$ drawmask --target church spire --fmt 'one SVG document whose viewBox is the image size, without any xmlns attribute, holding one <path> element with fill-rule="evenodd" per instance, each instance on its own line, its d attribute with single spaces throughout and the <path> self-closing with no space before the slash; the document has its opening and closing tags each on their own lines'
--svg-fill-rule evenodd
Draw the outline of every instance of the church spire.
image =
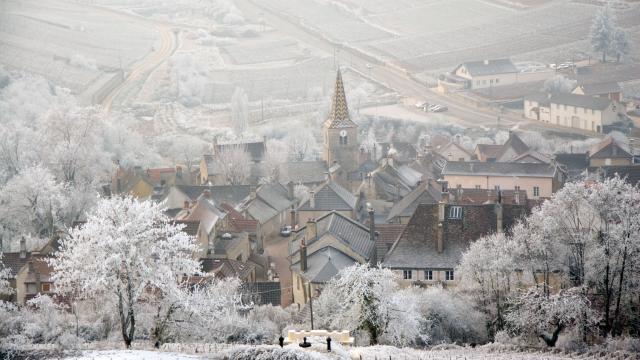
<svg viewBox="0 0 640 360">
<path fill-rule="evenodd" d="M 329 128 L 344 128 L 357 127 L 357 125 L 350 119 L 348 107 L 345 93 L 340 69 L 338 69 L 336 79 L 334 94 L 333 94 L 331 111 L 327 120 L 327 124 Z"/>
</svg>

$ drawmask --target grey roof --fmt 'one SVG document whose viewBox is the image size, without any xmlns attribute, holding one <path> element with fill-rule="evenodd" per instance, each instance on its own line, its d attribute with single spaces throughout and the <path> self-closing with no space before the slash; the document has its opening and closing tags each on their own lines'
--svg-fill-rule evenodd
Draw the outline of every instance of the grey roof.
<svg viewBox="0 0 640 360">
<path fill-rule="evenodd" d="M 307 270 L 301 276 L 314 283 L 323 283 L 329 281 L 339 273 L 343 269 L 358 263 L 358 261 L 338 250 L 330 246 L 321 249 L 307 256 Z M 295 262 L 290 268 L 298 273 L 300 270 L 300 261 Z"/>
<path fill-rule="evenodd" d="M 564 166 L 570 172 L 577 172 L 579 173 L 585 170 L 589 166 L 588 153 L 557 153 L 554 157 L 556 162 Z"/>
<path fill-rule="evenodd" d="M 315 183 L 319 183 L 325 180 L 325 173 L 328 169 L 324 161 L 302 161 L 298 162 L 289 162 L 281 164 L 278 169 L 279 182 L 284 183 L 291 181 L 297 184 L 298 183 L 306 184 Z"/>
<path fill-rule="evenodd" d="M 256 197 L 247 207 L 247 211 L 252 218 L 257 220 L 263 224 L 287 209 L 293 204 L 293 199 L 288 199 L 288 191 L 282 184 L 265 184 L 260 187 L 257 192 Z"/>
<path fill-rule="evenodd" d="M 191 200 L 196 200 L 205 190 L 209 190 L 213 199 L 216 204 L 227 203 L 237 205 L 246 199 L 250 193 L 250 185 L 235 185 L 213 186 L 178 185 L 174 187 L 182 192 Z"/>
<path fill-rule="evenodd" d="M 386 220 L 390 221 L 396 217 L 400 216 L 405 217 L 411 217 L 420 203 L 427 203 L 431 204 L 436 203 L 440 200 L 440 193 L 430 186 L 430 182 L 426 182 L 422 184 L 408 194 L 393 206 L 389 212 Z"/>
<path fill-rule="evenodd" d="M 551 177 L 555 176 L 557 168 L 552 164 L 530 163 L 494 162 L 460 162 L 450 161 L 446 163 L 441 175 L 463 175 L 498 176 L 507 177 L 518 176 L 541 177 Z"/>
<path fill-rule="evenodd" d="M 640 185 L 640 164 L 634 165 L 612 166 L 605 166 L 594 168 L 589 168 L 589 172 L 596 172 L 604 178 L 612 178 L 617 175 L 625 180 L 632 185 Z"/>
<path fill-rule="evenodd" d="M 616 82 L 606 82 L 602 83 L 584 84 L 579 86 L 584 94 L 588 96 L 597 95 L 602 95 L 612 93 L 616 93 L 621 91 L 620 85 Z"/>
<path fill-rule="evenodd" d="M 607 98 L 594 97 L 590 96 L 571 94 L 552 94 L 549 100 L 549 104 L 555 104 L 572 106 L 589 109 L 599 110 L 603 110 L 607 108 L 611 104 L 611 100 Z"/>
<path fill-rule="evenodd" d="M 463 253 L 469 245 L 468 241 L 462 239 L 462 237 L 451 237 L 444 242 L 443 250 L 440 254 L 437 250 L 438 204 L 426 204 L 420 206 L 400 237 L 386 255 L 383 264 L 384 267 L 418 269 L 422 268 L 445 269 L 451 269 L 456 267 Z"/>
<path fill-rule="evenodd" d="M 509 73 L 516 73 L 519 71 L 510 59 L 494 59 L 492 60 L 486 60 L 466 62 L 460 65 L 465 67 L 469 73 L 473 76 L 479 76 L 500 74 Z"/>
<path fill-rule="evenodd" d="M 238 146 L 243 146 L 249 155 L 252 161 L 255 162 L 263 161 L 265 152 L 265 145 L 264 141 L 255 141 L 257 142 L 239 143 L 221 144 L 217 144 L 217 150 L 218 152 Z"/>
<path fill-rule="evenodd" d="M 549 94 L 541 92 L 537 92 L 524 96 L 524 100 L 533 101 L 537 102 L 539 105 L 544 106 L 549 106 L 550 96 Z"/>
<path fill-rule="evenodd" d="M 513 132 L 509 132 L 509 137 L 507 141 L 503 144 L 501 149 L 496 153 L 496 157 L 499 161 L 512 160 L 510 159 L 503 159 L 503 155 L 504 157 L 511 149 L 518 156 L 525 153 L 530 150 L 529 146 L 524 143 L 520 138 L 520 137 Z"/>
<path fill-rule="evenodd" d="M 333 181 L 329 181 L 315 189 L 314 200 L 314 207 L 311 207 L 310 200 L 309 198 L 299 206 L 298 210 L 305 211 L 329 211 L 333 210 L 344 211 L 350 211 L 355 209 L 357 202 L 357 198 L 349 191 Z"/>
<path fill-rule="evenodd" d="M 375 245 L 370 239 L 369 229 L 363 225 L 337 212 L 330 212 L 316 220 L 317 232 L 317 237 L 305 240 L 308 246 L 322 238 L 327 234 L 330 234 L 365 259 L 369 260 L 373 252 Z M 297 231 L 296 239 L 290 243 L 289 251 L 292 256 L 299 251 L 299 242 L 306 234 L 306 225 Z"/>
</svg>

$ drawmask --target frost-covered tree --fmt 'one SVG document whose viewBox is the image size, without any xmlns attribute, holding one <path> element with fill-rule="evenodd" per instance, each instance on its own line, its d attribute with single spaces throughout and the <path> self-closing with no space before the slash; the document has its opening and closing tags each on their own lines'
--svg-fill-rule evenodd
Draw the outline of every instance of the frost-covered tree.
<svg viewBox="0 0 640 360">
<path fill-rule="evenodd" d="M 216 154 L 216 162 L 227 184 L 234 185 L 246 184 L 251 174 L 251 166 L 252 162 L 249 154 L 244 145 L 239 144 L 237 145 L 227 145 L 222 147 Z"/>
<path fill-rule="evenodd" d="M 494 234 L 482 238 L 472 243 L 469 248 L 463 255 L 457 271 L 461 277 L 460 287 L 477 299 L 481 307 L 490 321 L 489 327 L 494 333 L 502 329 L 504 325 L 504 312 L 507 305 L 506 299 L 517 284 L 512 277 L 520 265 L 517 260 L 517 243 L 503 234 Z"/>
<path fill-rule="evenodd" d="M 48 236 L 52 234 L 55 226 L 59 226 L 63 222 L 68 203 L 65 186 L 58 182 L 47 168 L 38 165 L 24 170 L 10 180 L 2 189 L 0 196 L 0 203 L 4 204 L 0 208 L 0 224 L 5 231 L 5 235 L 10 238 L 14 238 L 24 234 L 32 234 L 36 236 Z"/>
<path fill-rule="evenodd" d="M 628 34 L 625 30 L 620 27 L 616 27 L 613 33 L 612 38 L 613 38 L 610 51 L 611 55 L 616 57 L 616 61 L 620 62 L 621 58 L 629 54 L 631 50 L 631 42 Z"/>
<path fill-rule="evenodd" d="M 231 113 L 232 125 L 234 130 L 237 137 L 243 137 L 248 127 L 249 115 L 248 98 L 245 92 L 242 88 L 236 88 L 232 96 L 231 101 Z"/>
<path fill-rule="evenodd" d="M 5 267 L 2 261 L 3 254 L 2 253 L 2 249 L 0 249 L 0 296 L 5 295 L 9 295 L 13 293 L 13 290 L 8 279 L 11 277 L 11 270 Z"/>
<path fill-rule="evenodd" d="M 367 332 L 372 346 L 382 340 L 395 344 L 405 345 L 414 341 L 417 335 L 419 327 L 419 315 L 417 306 L 405 292 L 400 292 L 400 287 L 396 277 L 391 270 L 356 264 L 344 269 L 325 286 L 319 298 L 314 304 L 314 311 L 322 326 L 331 329 L 363 330 Z"/>
<path fill-rule="evenodd" d="M 611 51 L 616 24 L 615 17 L 608 5 L 606 5 L 598 11 L 593 21 L 590 32 L 590 39 L 592 47 L 594 51 L 602 54 L 602 62 L 606 62 L 606 56 Z"/>
<path fill-rule="evenodd" d="M 598 321 L 598 314 L 594 312 L 583 288 L 575 287 L 549 295 L 537 288 L 531 288 L 520 293 L 512 299 L 511 304 L 506 316 L 506 321 L 509 329 L 515 334 L 524 336 L 530 339 L 540 338 L 550 347 L 555 346 L 559 335 L 564 329 L 577 328 L 581 331 L 593 327 Z"/>
<path fill-rule="evenodd" d="M 87 222 L 81 227 L 72 230 L 69 237 L 61 240 L 60 249 L 51 261 L 55 273 L 53 277 L 56 284 L 56 290 L 62 293 L 76 293 L 81 298 L 98 298 L 109 299 L 115 306 L 114 311 L 119 315 L 122 338 L 128 348 L 135 336 L 137 314 L 140 308 L 141 302 L 146 297 L 167 297 L 179 291 L 180 283 L 188 276 L 199 273 L 200 265 L 191 256 L 198 249 L 194 239 L 180 230 L 180 226 L 172 224 L 162 211 L 160 205 L 149 202 L 140 202 L 130 197 L 122 198 L 102 199 L 87 217 Z"/>
<path fill-rule="evenodd" d="M 265 145 L 265 155 L 264 166 L 265 174 L 264 181 L 267 183 L 277 182 L 279 177 L 278 168 L 288 160 L 288 147 L 283 141 L 274 139 L 269 139 Z"/>
<path fill-rule="evenodd" d="M 543 89 L 545 92 L 554 93 L 570 93 L 575 88 L 577 81 L 569 79 L 563 75 L 557 75 L 549 79 L 544 82 Z"/>
<path fill-rule="evenodd" d="M 305 129 L 298 128 L 293 130 L 288 133 L 284 140 L 287 144 L 289 149 L 289 153 L 293 160 L 296 161 L 315 160 L 316 156 L 319 152 L 319 147 L 313 133 Z"/>
</svg>

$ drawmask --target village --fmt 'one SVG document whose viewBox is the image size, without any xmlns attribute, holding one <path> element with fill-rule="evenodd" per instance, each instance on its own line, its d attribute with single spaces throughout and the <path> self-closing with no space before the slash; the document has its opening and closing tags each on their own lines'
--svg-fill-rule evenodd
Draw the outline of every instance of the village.
<svg viewBox="0 0 640 360">
<path fill-rule="evenodd" d="M 331 5 L 247 0 L 205 8 L 190 2 L 182 13 L 165 4 L 77 4 L 83 11 L 140 29 L 140 36 L 124 43 L 128 68 L 110 54 L 96 64 L 77 54 L 67 61 L 55 54 L 46 69 L 59 69 L 48 76 L 37 60 L 29 63 L 11 36 L 26 36 L 14 29 L 34 19 L 15 15 L 38 7 L 30 2 L 7 13 L 0 43 L 9 51 L 0 56 L 0 358 L 92 358 L 336 359 L 425 358 L 514 359 L 637 358 L 640 329 L 640 59 L 637 51 L 640 5 L 629 2 L 488 1 L 469 10 L 492 18 L 538 16 L 556 29 L 562 22 L 551 9 L 576 10 L 576 20 L 558 42 L 535 53 L 515 46 L 510 36 L 477 30 L 479 38 L 492 36 L 516 49 L 512 54 L 488 46 L 476 56 L 462 36 L 452 38 L 447 54 L 434 52 L 415 38 L 440 44 L 434 35 L 414 34 L 420 22 L 399 23 L 382 15 L 390 4 L 376 3 L 356 9 L 350 0 Z M 49 0 L 49 10 L 61 19 L 68 3 Z M 343 33 L 324 24 L 323 10 L 334 17 Z M 76 24 L 58 31 L 77 31 L 88 37 L 96 35 Z M 464 35 L 476 28 L 476 19 L 465 19 Z M 589 45 L 577 32 L 589 28 Z M 439 10 L 441 4 L 411 5 Z"/>
</svg>

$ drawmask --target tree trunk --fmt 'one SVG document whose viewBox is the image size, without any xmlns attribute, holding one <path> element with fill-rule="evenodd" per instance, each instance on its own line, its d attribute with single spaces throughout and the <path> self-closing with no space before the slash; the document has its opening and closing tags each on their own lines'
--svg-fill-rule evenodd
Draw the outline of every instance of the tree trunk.
<svg viewBox="0 0 640 360">
<path fill-rule="evenodd" d="M 619 277 L 618 292 L 616 302 L 616 306 L 613 319 L 612 321 L 614 330 L 617 335 L 621 334 L 621 326 L 619 318 L 620 310 L 620 305 L 622 293 L 623 282 L 626 262 L 627 252 L 626 246 L 624 249 L 623 256 L 620 273 Z"/>
<path fill-rule="evenodd" d="M 605 295 L 604 303 L 605 311 L 605 322 L 604 335 L 607 336 L 611 330 L 610 313 L 611 287 L 609 286 L 610 268 L 610 258 L 608 244 L 605 250 L 605 261 L 607 261 L 604 277 Z M 603 235 L 601 231 L 599 233 L 600 241 L 603 242 Z"/>
<path fill-rule="evenodd" d="M 559 336 L 559 333 L 563 330 L 564 326 L 560 324 L 558 324 L 551 337 L 548 336 L 544 334 L 539 335 L 545 342 L 549 347 L 555 347 L 557 341 Z"/>
</svg>

